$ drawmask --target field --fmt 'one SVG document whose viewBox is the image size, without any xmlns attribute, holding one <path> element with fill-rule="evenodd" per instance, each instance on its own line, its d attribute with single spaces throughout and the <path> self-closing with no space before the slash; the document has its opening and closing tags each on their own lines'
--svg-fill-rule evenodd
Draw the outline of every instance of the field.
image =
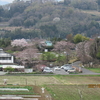
<svg viewBox="0 0 100 100">
<path fill-rule="evenodd" d="M 46 88 L 51 94 L 53 98 L 56 98 L 53 100 L 100 100 L 100 88 L 88 88 L 88 85 L 47 85 Z"/>
<path fill-rule="evenodd" d="M 86 68 L 94 72 L 99 73 L 100 73 L 100 68 Z"/>
<path fill-rule="evenodd" d="M 53 76 L 55 75 L 44 76 L 40 75 L 42 76 L 0 76 L 0 85 L 3 85 L 4 83 L 4 79 L 7 79 L 7 84 L 12 84 L 27 85 L 38 85 L 40 86 L 46 84 L 58 84 L 62 85 L 71 84 L 91 84 L 89 83 L 99 84 L 100 82 L 100 75 L 66 75 L 68 76 L 64 75 L 57 75 Z"/>
<path fill-rule="evenodd" d="M 90 83 L 91 84 L 94 84 L 95 86 L 100 85 L 100 75 L 66 75 L 68 76 L 64 75 L 53 75 L 49 76 L 0 76 L 0 85 L 1 85 L 5 84 L 3 83 L 3 79 L 8 79 L 7 84 L 12 84 L 12 85 L 16 84 L 23 85 L 35 85 L 41 87 L 45 87 L 45 93 L 43 95 L 45 98 L 46 99 L 40 99 L 43 100 L 50 100 L 50 98 L 46 98 L 47 97 L 51 96 L 52 100 L 99 100 L 100 98 L 100 87 L 93 87 L 89 88 Z M 41 91 L 40 89 L 39 91 Z"/>
<path fill-rule="evenodd" d="M 33 90 L 34 90 L 34 87 L 33 86 L 19 86 L 17 85 L 17 86 L 14 86 L 14 85 L 3 85 L 3 86 L 1 84 L 0 89 L 2 89 L 2 90 L 0 90 L 0 95 L 7 95 L 10 94 L 10 95 L 16 95 L 17 94 L 17 95 L 34 95 L 35 94 Z M 21 89 L 27 89 L 28 91 L 25 90 L 21 90 Z M 13 89 L 16 89 L 16 90 L 13 90 Z M 5 89 L 7 89 L 6 91 Z M 12 90 L 11 90 L 12 89 Z M 18 90 L 19 89 L 19 90 Z"/>
</svg>

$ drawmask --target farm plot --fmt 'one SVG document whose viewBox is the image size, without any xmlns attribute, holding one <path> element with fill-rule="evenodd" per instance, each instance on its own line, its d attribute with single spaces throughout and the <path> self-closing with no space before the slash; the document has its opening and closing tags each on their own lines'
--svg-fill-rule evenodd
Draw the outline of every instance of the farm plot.
<svg viewBox="0 0 100 100">
<path fill-rule="evenodd" d="M 0 95 L 9 95 L 7 94 L 12 95 L 26 95 L 27 94 L 28 95 L 32 95 L 36 93 L 33 91 L 33 86 L 15 86 L 9 85 L 11 86 L 7 85 L 4 85 L 6 86 L 0 86 Z"/>
<path fill-rule="evenodd" d="M 13 84 L 26 85 L 37 85 L 50 84 L 61 84 L 61 82 L 59 80 L 52 76 L 0 76 L 0 81 L 1 79 L 0 84 L 0 85 L 4 84 L 4 81 L 2 80 L 7 79 L 7 84 Z"/>
<path fill-rule="evenodd" d="M 99 76 L 93 75 L 75 75 L 63 76 L 59 75 L 54 77 L 59 80 L 61 83 L 66 84 L 73 84 L 71 85 L 76 84 L 88 84 L 92 83 L 93 84 L 100 84 L 100 76 L 98 75 Z"/>
<path fill-rule="evenodd" d="M 52 100 L 100 100 L 100 88 L 88 88 L 88 85 L 47 85 L 45 86 L 46 88 L 54 99 Z"/>
</svg>

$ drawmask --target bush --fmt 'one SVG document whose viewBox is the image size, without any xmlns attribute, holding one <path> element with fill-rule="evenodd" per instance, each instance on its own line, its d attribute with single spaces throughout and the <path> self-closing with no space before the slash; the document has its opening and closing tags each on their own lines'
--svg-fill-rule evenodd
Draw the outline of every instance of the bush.
<svg viewBox="0 0 100 100">
<path fill-rule="evenodd" d="M 8 72 L 13 72 L 15 69 L 9 66 L 3 69 L 5 70 L 3 71 Z"/>
<path fill-rule="evenodd" d="M 96 58 L 99 59 L 100 59 L 100 53 L 99 51 L 96 55 Z"/>
</svg>

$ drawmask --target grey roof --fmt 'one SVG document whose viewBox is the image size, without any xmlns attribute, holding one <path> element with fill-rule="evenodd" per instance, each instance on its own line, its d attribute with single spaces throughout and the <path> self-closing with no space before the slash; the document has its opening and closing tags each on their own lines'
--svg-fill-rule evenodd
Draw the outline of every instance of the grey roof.
<svg viewBox="0 0 100 100">
<path fill-rule="evenodd" d="M 2 48 L 0 48 L 0 57 L 11 57 L 12 55 L 4 52 Z"/>
<path fill-rule="evenodd" d="M 13 56 L 7 53 L 0 53 L 0 57 L 10 57 Z"/>
</svg>

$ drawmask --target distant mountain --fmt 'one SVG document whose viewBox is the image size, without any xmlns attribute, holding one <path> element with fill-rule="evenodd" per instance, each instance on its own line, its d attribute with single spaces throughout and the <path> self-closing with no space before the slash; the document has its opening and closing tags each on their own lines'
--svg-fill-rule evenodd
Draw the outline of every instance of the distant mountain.
<svg viewBox="0 0 100 100">
<path fill-rule="evenodd" d="M 10 3 L 5 1 L 0 1 L 0 5 L 4 5 Z"/>
</svg>

